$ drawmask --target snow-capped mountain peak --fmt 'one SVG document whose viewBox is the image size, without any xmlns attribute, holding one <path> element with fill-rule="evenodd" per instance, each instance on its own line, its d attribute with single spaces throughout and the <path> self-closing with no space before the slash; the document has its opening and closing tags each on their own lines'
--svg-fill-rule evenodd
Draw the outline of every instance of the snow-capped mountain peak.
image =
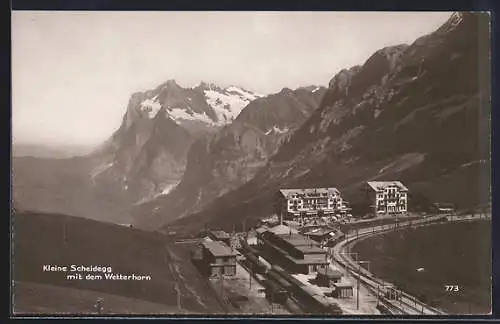
<svg viewBox="0 0 500 324">
<path fill-rule="evenodd" d="M 244 107 L 254 100 L 263 96 L 235 86 L 231 86 L 223 89 L 217 88 L 214 90 L 204 90 L 205 97 L 208 104 L 214 111 L 217 117 L 216 124 L 223 125 L 232 122 L 237 117 Z"/>
<path fill-rule="evenodd" d="M 230 86 L 223 88 L 214 83 L 201 81 L 200 84 L 192 88 L 181 88 L 174 80 L 170 80 L 154 90 L 143 93 L 142 99 L 137 108 L 141 116 L 150 119 L 155 118 L 161 109 L 165 108 L 165 117 L 169 118 L 181 126 L 186 123 L 200 122 L 210 127 L 217 126 L 223 126 L 233 121 L 239 114 L 246 105 L 252 101 L 263 96 L 238 86 Z"/>
<path fill-rule="evenodd" d="M 141 111 L 147 113 L 149 118 L 151 119 L 155 117 L 161 108 L 161 104 L 159 102 L 157 98 L 158 97 L 157 95 L 152 98 L 148 98 L 143 101 L 140 103 Z"/>
</svg>

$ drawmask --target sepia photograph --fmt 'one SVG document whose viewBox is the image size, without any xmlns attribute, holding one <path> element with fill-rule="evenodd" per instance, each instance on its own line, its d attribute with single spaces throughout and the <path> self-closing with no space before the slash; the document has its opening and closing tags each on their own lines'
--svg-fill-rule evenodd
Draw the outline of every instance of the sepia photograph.
<svg viewBox="0 0 500 324">
<path fill-rule="evenodd" d="M 81 316 L 172 316 L 285 317 L 425 316 L 492 315 L 491 160 L 491 43 L 490 12 L 414 11 L 44 11 L 12 10 L 11 15 L 12 80 L 11 237 L 11 313 L 12 317 Z"/>
</svg>

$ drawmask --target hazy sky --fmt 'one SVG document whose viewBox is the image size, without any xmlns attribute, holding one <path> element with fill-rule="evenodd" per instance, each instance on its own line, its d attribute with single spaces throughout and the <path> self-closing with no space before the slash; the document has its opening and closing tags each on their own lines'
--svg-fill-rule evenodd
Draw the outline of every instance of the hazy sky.
<svg viewBox="0 0 500 324">
<path fill-rule="evenodd" d="M 169 79 L 176 79 L 182 86 L 194 86 L 202 80 L 214 82 L 222 86 L 234 84 L 264 94 L 276 92 L 285 87 L 294 88 L 304 85 L 325 85 L 340 69 L 363 63 L 373 52 L 385 46 L 412 42 L 417 38 L 438 28 L 452 14 L 445 12 L 433 13 L 270 12 L 39 12 L 18 11 L 12 13 L 12 102 L 12 118 L 14 142 L 97 144 L 105 140 L 120 124 L 130 96 L 133 92 L 153 88 Z"/>
</svg>

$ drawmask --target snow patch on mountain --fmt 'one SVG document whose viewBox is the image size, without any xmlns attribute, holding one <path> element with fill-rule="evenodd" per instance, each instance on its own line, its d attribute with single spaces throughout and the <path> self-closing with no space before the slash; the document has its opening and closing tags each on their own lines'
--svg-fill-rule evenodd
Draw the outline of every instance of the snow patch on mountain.
<svg viewBox="0 0 500 324">
<path fill-rule="evenodd" d="M 134 203 L 134 205 L 138 205 L 155 200 L 156 199 L 161 196 L 167 195 L 168 194 L 178 185 L 180 181 L 175 181 L 177 182 L 167 184 L 162 187 L 161 187 L 159 191 L 151 195 L 149 195 L 138 201 Z"/>
<path fill-rule="evenodd" d="M 226 88 L 221 88 L 215 84 L 202 82 L 199 86 L 189 89 L 182 89 L 170 80 L 162 87 L 158 89 L 153 93 L 144 93 L 147 97 L 142 97 L 141 101 L 137 107 L 138 113 L 146 118 L 152 119 L 156 117 L 162 107 L 166 108 L 165 115 L 179 124 L 184 120 L 203 122 L 211 126 L 223 126 L 232 122 L 249 103 L 254 100 L 263 96 L 236 86 L 230 86 Z M 169 98 L 176 98 L 172 100 L 161 99 L 167 90 L 173 92 L 168 94 Z M 206 104 L 200 102 L 198 96 L 201 94 Z M 166 102 L 173 102 L 170 107 Z M 205 113 L 204 109 L 208 109 Z"/>
<path fill-rule="evenodd" d="M 275 125 L 270 129 L 265 132 L 265 135 L 269 135 L 273 132 L 277 134 L 283 134 L 288 132 L 290 128 L 286 127 L 282 129 L 278 127 Z"/>
<path fill-rule="evenodd" d="M 226 89 L 228 92 L 237 93 L 242 97 L 247 99 L 251 101 L 263 96 L 259 94 L 249 92 L 240 88 L 233 86 L 231 86 Z"/>
<path fill-rule="evenodd" d="M 216 114 L 217 118 L 216 124 L 223 125 L 231 122 L 239 115 L 243 108 L 247 106 L 250 102 L 262 96 L 232 86 L 222 91 L 216 90 L 205 90 L 204 92 L 207 103 L 210 105 Z"/>
<path fill-rule="evenodd" d="M 148 113 L 148 117 L 150 118 L 154 118 L 157 114 L 161 108 L 161 104 L 157 101 L 157 96 L 154 97 L 150 99 L 149 98 L 144 100 L 140 105 L 142 109 L 141 110 Z"/>
<path fill-rule="evenodd" d="M 191 110 L 189 112 L 184 109 L 178 108 L 173 108 L 172 110 L 170 107 L 166 113 L 172 119 L 178 124 L 182 123 L 183 120 L 196 120 L 204 122 L 211 125 L 215 123 L 210 119 L 210 118 L 204 111 L 203 114 L 197 113 Z"/>
<path fill-rule="evenodd" d="M 177 182 L 172 184 L 166 185 L 166 186 L 162 188 L 162 191 L 158 194 L 161 195 L 166 195 L 176 187 L 179 182 Z"/>
<path fill-rule="evenodd" d="M 114 162 L 113 162 L 100 166 L 93 170 L 93 171 L 90 176 L 91 176 L 92 181 L 100 174 L 104 172 L 110 168 L 114 165 Z"/>
<path fill-rule="evenodd" d="M 448 33 L 449 32 L 453 31 L 463 20 L 463 17 L 461 13 L 459 12 L 454 12 L 449 19 L 447 29 Z"/>
</svg>

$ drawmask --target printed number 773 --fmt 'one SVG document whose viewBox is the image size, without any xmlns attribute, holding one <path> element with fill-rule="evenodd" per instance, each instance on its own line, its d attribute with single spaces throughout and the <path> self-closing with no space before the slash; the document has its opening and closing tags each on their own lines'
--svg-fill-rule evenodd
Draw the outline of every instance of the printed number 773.
<svg viewBox="0 0 500 324">
<path fill-rule="evenodd" d="M 459 290 L 459 286 L 457 285 L 445 285 L 445 290 L 448 291 L 458 292 Z"/>
</svg>

